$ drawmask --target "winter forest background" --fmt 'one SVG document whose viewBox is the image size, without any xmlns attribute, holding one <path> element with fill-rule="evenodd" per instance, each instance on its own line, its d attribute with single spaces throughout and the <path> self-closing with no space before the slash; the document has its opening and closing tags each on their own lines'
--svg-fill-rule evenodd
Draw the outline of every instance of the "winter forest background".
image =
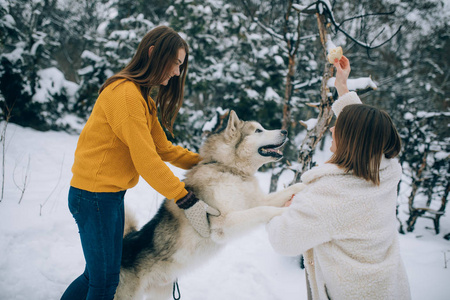
<svg viewBox="0 0 450 300">
<path fill-rule="evenodd" d="M 288 130 L 290 139 L 285 151 L 285 159 L 260 170 L 270 174 L 271 190 L 277 187 L 278 179 L 286 172 L 295 172 L 295 181 L 303 171 L 313 166 L 316 160 L 314 154 L 323 149 L 328 133 L 326 129 L 332 120 L 328 108 L 337 95 L 333 87 L 332 66 L 326 62 L 326 49 L 334 45 L 342 47 L 352 66 L 350 87 L 357 90 L 363 102 L 385 109 L 392 117 L 402 137 L 403 149 L 400 158 L 404 171 L 402 196 L 408 207 L 407 217 L 399 220 L 399 232 L 414 231 L 417 218 L 429 218 L 432 230 L 450 240 L 450 228 L 440 228 L 440 218 L 444 216 L 450 187 L 449 173 L 450 169 L 449 99 L 450 89 L 450 0 L 351 0 L 347 1 L 233 0 L 178 0 L 174 1 L 152 0 L 0 0 L 0 98 L 2 161 L 2 182 L 1 201 L 3 197 L 5 174 L 5 150 L 8 146 L 7 129 L 9 123 L 44 131 L 64 131 L 77 135 L 88 117 L 98 95 L 98 89 L 106 79 L 118 71 L 130 60 L 142 36 L 157 25 L 170 25 L 185 38 L 191 48 L 184 103 L 175 123 L 173 142 L 197 151 L 204 136 L 205 123 L 217 122 L 223 110 L 232 109 L 244 120 L 258 120 L 268 129 L 283 128 Z"/>
</svg>

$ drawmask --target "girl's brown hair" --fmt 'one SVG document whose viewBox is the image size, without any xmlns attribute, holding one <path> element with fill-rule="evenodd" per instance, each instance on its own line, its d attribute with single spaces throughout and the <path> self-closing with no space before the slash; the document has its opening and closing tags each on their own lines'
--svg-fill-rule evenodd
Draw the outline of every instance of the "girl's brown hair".
<svg viewBox="0 0 450 300">
<path fill-rule="evenodd" d="M 401 149 L 401 139 L 390 117 L 386 112 L 370 106 L 361 104 L 355 104 L 344 107 L 337 119 L 334 130 L 336 147 L 336 151 L 328 162 L 336 164 L 347 172 L 352 171 L 355 176 L 361 177 L 378 185 L 380 184 L 379 172 L 381 160 L 383 154 L 387 158 L 393 158 L 398 155 Z"/>
<path fill-rule="evenodd" d="M 133 82 L 139 86 L 143 97 L 147 102 L 153 87 L 159 86 L 159 90 L 155 101 L 156 105 L 160 110 L 161 120 L 162 125 L 173 135 L 173 124 L 183 101 L 184 86 L 188 65 L 189 50 L 186 42 L 171 28 L 164 26 L 159 26 L 147 33 L 140 43 L 134 56 L 127 66 L 119 72 L 105 81 L 99 92 L 100 93 L 110 84 L 120 79 L 126 79 Z M 171 68 L 178 58 L 178 49 L 184 49 L 186 53 L 185 59 L 183 63 L 180 67 L 180 76 L 175 76 L 171 78 L 166 86 L 160 85 L 166 78 Z M 149 53 L 150 46 L 154 46 L 153 50 Z"/>
</svg>

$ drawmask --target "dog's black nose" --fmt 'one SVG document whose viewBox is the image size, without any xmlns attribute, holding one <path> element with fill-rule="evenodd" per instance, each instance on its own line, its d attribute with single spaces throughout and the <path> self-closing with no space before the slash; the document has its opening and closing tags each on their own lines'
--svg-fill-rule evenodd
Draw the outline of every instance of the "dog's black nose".
<svg viewBox="0 0 450 300">
<path fill-rule="evenodd" d="M 281 134 L 283 135 L 287 135 L 288 132 L 285 130 L 281 130 Z"/>
</svg>

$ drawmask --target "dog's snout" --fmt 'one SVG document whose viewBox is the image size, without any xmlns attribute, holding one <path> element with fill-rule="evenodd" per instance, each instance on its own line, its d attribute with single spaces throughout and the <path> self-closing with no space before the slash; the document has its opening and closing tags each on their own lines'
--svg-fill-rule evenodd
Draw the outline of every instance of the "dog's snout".
<svg viewBox="0 0 450 300">
<path fill-rule="evenodd" d="M 288 132 L 285 130 L 281 130 L 281 135 L 282 135 L 286 136 Z"/>
</svg>

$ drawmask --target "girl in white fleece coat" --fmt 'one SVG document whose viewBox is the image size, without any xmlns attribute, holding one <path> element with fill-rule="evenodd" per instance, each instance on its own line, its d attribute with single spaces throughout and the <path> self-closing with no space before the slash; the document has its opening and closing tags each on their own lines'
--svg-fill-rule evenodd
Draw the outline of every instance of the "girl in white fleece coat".
<svg viewBox="0 0 450 300">
<path fill-rule="evenodd" d="M 400 256 L 396 216 L 397 185 L 402 173 L 401 166 L 395 157 L 400 150 L 400 138 L 391 120 L 387 114 L 375 108 L 361 104 L 359 97 L 353 92 L 349 93 L 346 83 L 351 67 L 345 55 L 339 62 L 334 62 L 337 72 L 335 85 L 341 97 L 331 106 L 337 117 L 336 126 L 330 129 L 333 133 L 332 158 L 322 166 L 314 168 L 304 173 L 301 178 L 306 188 L 296 195 L 287 211 L 280 216 L 272 219 L 267 226 L 269 239 L 274 249 L 281 254 L 294 256 L 303 253 L 312 299 L 331 299 L 335 300 L 364 299 L 411 299 L 408 281 L 404 266 Z"/>
</svg>

